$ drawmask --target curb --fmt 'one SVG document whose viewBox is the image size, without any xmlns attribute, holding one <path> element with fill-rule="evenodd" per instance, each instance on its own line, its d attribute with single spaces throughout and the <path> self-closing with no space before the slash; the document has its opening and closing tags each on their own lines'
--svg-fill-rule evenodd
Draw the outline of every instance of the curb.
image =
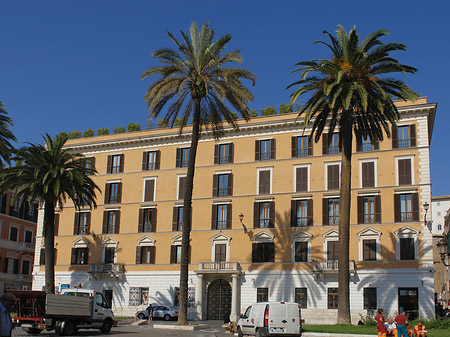
<svg viewBox="0 0 450 337">
<path fill-rule="evenodd" d="M 151 326 L 155 329 L 159 329 L 178 330 L 185 330 L 192 331 L 200 329 L 206 329 L 210 327 L 206 324 L 185 325 L 171 325 L 157 324 L 153 324 L 153 326 Z"/>
</svg>

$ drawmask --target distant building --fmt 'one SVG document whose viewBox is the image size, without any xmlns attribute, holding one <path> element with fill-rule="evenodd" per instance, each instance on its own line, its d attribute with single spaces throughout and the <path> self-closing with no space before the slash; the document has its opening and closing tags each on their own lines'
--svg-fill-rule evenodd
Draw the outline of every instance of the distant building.
<svg viewBox="0 0 450 337">
<path fill-rule="evenodd" d="M 449 195 L 445 196 L 435 196 L 431 198 L 431 205 L 432 227 L 432 235 L 442 235 L 444 231 L 445 215 L 446 217 L 447 212 L 450 208 L 450 196 Z"/>
<path fill-rule="evenodd" d="M 190 258 L 188 314 L 190 319 L 237 319 L 246 307 L 256 301 L 297 301 L 301 306 L 307 323 L 335 323 L 337 315 L 339 194 L 341 161 L 336 133 L 331 144 L 306 142 L 312 128 L 304 126 L 295 113 L 254 118 L 249 122 L 238 120 L 240 132 L 225 125 L 225 134 L 218 142 L 208 130 L 203 133 L 198 146 L 194 187 Z M 190 126 L 180 135 L 179 129 L 162 129 L 70 140 L 66 146 L 91 158 L 99 173 L 94 179 L 103 192 L 98 197 L 98 208 L 77 210 L 69 203 L 59 212 L 59 228 L 55 243 L 56 255 L 56 285 L 58 289 L 69 286 L 103 289 L 118 316 L 132 315 L 150 302 L 176 306 L 178 302 L 179 268 L 182 220 L 183 195 L 190 141 Z M 381 307 L 390 314 L 404 310 L 413 316 L 430 317 L 434 315 L 434 276 L 431 232 L 426 223 L 432 214 L 425 212 L 423 204 L 431 204 L 431 191 L 429 151 L 436 106 L 421 97 L 414 103 L 397 102 L 400 112 L 400 120 L 390 139 L 374 143 L 370 141 L 354 142 L 352 165 L 352 203 L 350 224 L 351 312 L 353 322 Z M 41 290 L 44 285 L 44 268 L 35 257 L 33 289 Z M 40 226 L 37 231 L 36 252 L 40 255 L 43 241 Z"/>
<path fill-rule="evenodd" d="M 12 193 L 8 192 L 0 195 L 0 289 L 0 293 L 4 293 L 6 289 L 15 289 L 24 290 L 31 289 L 32 283 L 32 278 L 31 274 L 33 266 L 35 245 L 36 226 L 38 214 L 38 202 L 25 203 L 23 206 L 18 200 L 12 202 Z"/>
</svg>

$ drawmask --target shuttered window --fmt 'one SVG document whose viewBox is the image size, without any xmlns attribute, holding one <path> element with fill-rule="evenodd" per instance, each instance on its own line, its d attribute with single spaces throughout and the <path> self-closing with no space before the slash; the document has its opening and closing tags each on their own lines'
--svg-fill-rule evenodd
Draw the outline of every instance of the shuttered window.
<svg viewBox="0 0 450 337">
<path fill-rule="evenodd" d="M 177 148 L 176 151 L 176 167 L 178 168 L 187 167 L 189 162 L 189 158 L 190 148 Z"/>
<path fill-rule="evenodd" d="M 183 207 L 181 206 L 177 206 L 173 208 L 173 217 L 172 230 L 175 231 L 181 231 L 182 229 L 183 210 Z"/>
<path fill-rule="evenodd" d="M 216 244 L 214 245 L 215 249 L 215 262 L 225 262 L 226 260 L 226 251 L 227 245 L 225 244 Z"/>
<path fill-rule="evenodd" d="M 309 199 L 305 200 L 291 200 L 291 227 L 295 227 L 312 226 L 313 218 L 313 213 L 312 215 L 313 207 L 313 199 Z"/>
<path fill-rule="evenodd" d="M 365 239 L 362 241 L 363 247 L 363 261 L 375 261 L 376 259 L 376 240 L 374 239 Z"/>
<path fill-rule="evenodd" d="M 378 308 L 377 301 L 377 288 L 373 287 L 366 287 L 364 288 L 363 289 L 363 296 L 364 308 L 362 309 L 369 310 L 373 310 Z"/>
<path fill-rule="evenodd" d="M 230 204 L 216 204 L 212 205 L 212 217 L 211 228 L 212 230 L 231 229 L 232 205 Z"/>
<path fill-rule="evenodd" d="M 298 158 L 303 157 L 312 156 L 312 143 L 308 141 L 308 136 L 295 136 L 293 137 L 292 138 L 292 158 Z"/>
<path fill-rule="evenodd" d="M 115 248 L 113 247 L 105 247 L 104 250 L 104 263 L 106 264 L 110 264 L 114 263 L 115 257 Z"/>
<path fill-rule="evenodd" d="M 400 260 L 415 260 L 415 255 L 414 238 L 401 238 L 399 239 L 400 249 Z"/>
<path fill-rule="evenodd" d="M 339 134 L 337 133 L 333 133 L 330 140 L 330 137 L 328 133 L 324 133 L 322 137 L 322 153 L 323 155 L 332 154 L 337 154 L 340 152 L 339 149 Z"/>
<path fill-rule="evenodd" d="M 88 264 L 88 248 L 72 248 L 71 265 L 81 265 Z"/>
<path fill-rule="evenodd" d="M 124 156 L 123 154 L 120 154 L 116 155 L 109 155 L 107 161 L 107 173 L 109 174 L 113 174 L 122 173 L 124 168 Z"/>
<path fill-rule="evenodd" d="M 323 225 L 338 225 L 339 223 L 339 198 L 324 198 L 323 201 Z"/>
<path fill-rule="evenodd" d="M 252 262 L 274 262 L 275 251 L 275 247 L 274 243 L 270 242 L 271 243 L 253 243 L 252 246 Z"/>
<path fill-rule="evenodd" d="M 307 262 L 308 260 L 308 242 L 295 242 L 295 262 Z"/>
<path fill-rule="evenodd" d="M 138 231 L 139 233 L 152 232 L 156 232 L 157 208 L 145 208 L 139 210 L 139 214 Z"/>
<path fill-rule="evenodd" d="M 144 202 L 154 201 L 155 187 L 155 179 L 147 179 L 146 181 L 145 179 L 144 189 L 145 187 L 144 196 Z"/>
<path fill-rule="evenodd" d="M 379 141 L 372 141 L 369 135 L 367 138 L 360 140 L 357 141 L 357 152 L 368 152 L 372 151 L 379 150 Z"/>
<path fill-rule="evenodd" d="M 259 173 L 259 183 L 258 194 L 270 194 L 271 172 L 270 170 L 260 170 Z"/>
<path fill-rule="evenodd" d="M 309 179 L 308 174 L 308 168 L 306 167 L 300 167 L 296 168 L 296 192 L 304 192 L 308 191 L 308 183 Z"/>
<path fill-rule="evenodd" d="M 149 151 L 143 152 L 142 170 L 145 171 L 155 170 L 159 170 L 160 168 L 160 150 L 155 150 L 157 151 Z"/>
<path fill-rule="evenodd" d="M 119 234 L 120 222 L 120 211 L 118 210 L 109 210 L 111 211 L 106 211 L 104 212 L 102 233 L 105 234 Z"/>
<path fill-rule="evenodd" d="M 398 159 L 398 184 L 401 185 L 411 185 L 412 183 L 412 177 L 411 170 L 412 166 L 411 163 L 411 159 Z"/>
<path fill-rule="evenodd" d="M 105 186 L 105 204 L 117 203 L 121 203 L 122 186 L 122 182 L 116 182 L 112 183 L 107 183 Z"/>
<path fill-rule="evenodd" d="M 228 143 L 226 144 L 219 144 L 215 145 L 214 156 L 214 164 L 222 165 L 227 164 L 233 163 L 234 157 L 234 144 L 232 143 Z"/>
<path fill-rule="evenodd" d="M 398 128 L 392 127 L 392 147 L 401 149 L 404 148 L 416 147 L 416 125 L 406 125 L 404 126 L 398 126 Z"/>
<path fill-rule="evenodd" d="M 268 160 L 272 160 L 276 158 L 275 141 L 275 139 L 269 139 L 265 140 L 256 140 L 255 143 L 255 160 L 257 161 Z"/>
<path fill-rule="evenodd" d="M 381 223 L 381 196 L 377 195 L 373 196 L 358 196 L 357 202 L 358 204 L 358 224 L 366 224 Z"/>
<path fill-rule="evenodd" d="M 153 246 L 137 246 L 136 249 L 136 264 L 154 264 L 155 262 L 155 247 Z"/>
<path fill-rule="evenodd" d="M 74 226 L 74 230 L 73 234 L 76 235 L 85 235 L 89 234 L 90 230 L 90 225 L 91 213 L 89 212 L 77 212 L 75 213 Z"/>
<path fill-rule="evenodd" d="M 274 228 L 275 212 L 275 204 L 272 200 L 271 202 L 254 202 L 254 228 Z"/>
<path fill-rule="evenodd" d="M 363 162 L 361 163 L 362 187 L 364 188 L 371 187 L 375 187 L 375 163 L 373 162 Z"/>
<path fill-rule="evenodd" d="M 394 194 L 394 214 L 395 222 L 419 222 L 419 206 L 418 193 L 409 193 L 407 194 Z"/>
<path fill-rule="evenodd" d="M 232 195 L 233 185 L 233 176 L 230 172 L 225 174 L 215 174 L 213 177 L 213 197 L 219 197 L 228 196 Z"/>
<path fill-rule="evenodd" d="M 340 188 L 340 166 L 339 164 L 336 164 L 332 165 L 327 165 L 327 189 L 330 190 L 335 190 Z"/>
<path fill-rule="evenodd" d="M 327 241 L 327 260 L 330 261 L 338 260 L 338 241 Z"/>
</svg>

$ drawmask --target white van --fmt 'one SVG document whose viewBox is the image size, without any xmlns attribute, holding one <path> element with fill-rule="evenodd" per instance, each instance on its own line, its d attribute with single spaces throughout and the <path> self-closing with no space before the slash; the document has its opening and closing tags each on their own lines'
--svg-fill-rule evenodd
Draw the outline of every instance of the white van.
<svg viewBox="0 0 450 337">
<path fill-rule="evenodd" d="M 244 314 L 240 316 L 237 325 L 238 336 L 241 337 L 245 335 L 255 335 L 256 337 L 280 335 L 285 336 L 291 335 L 300 337 L 302 333 L 301 309 L 298 303 L 282 302 L 260 302 L 252 305 L 247 308 Z"/>
</svg>

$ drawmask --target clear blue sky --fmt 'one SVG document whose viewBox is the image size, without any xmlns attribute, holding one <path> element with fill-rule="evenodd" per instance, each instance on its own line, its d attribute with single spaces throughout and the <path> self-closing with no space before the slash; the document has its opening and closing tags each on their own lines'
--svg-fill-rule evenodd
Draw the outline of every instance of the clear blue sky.
<svg viewBox="0 0 450 337">
<path fill-rule="evenodd" d="M 337 24 L 342 24 L 347 30 L 356 25 L 362 37 L 377 29 L 387 29 L 390 33 L 384 42 L 401 42 L 407 45 L 408 51 L 394 54 L 401 62 L 418 68 L 418 73 L 403 78 L 413 89 L 428 97 L 428 102 L 438 102 L 437 116 L 431 145 L 432 195 L 450 195 L 448 134 L 450 99 L 449 81 L 450 75 L 450 4 L 446 1 L 325 1 L 259 1 L 169 0 L 164 1 L 120 0 L 27 0 L 0 0 L 0 98 L 14 122 L 13 131 L 21 144 L 25 142 L 40 143 L 42 134 L 48 133 L 52 136 L 61 131 L 79 130 L 124 127 L 130 122 L 146 124 L 148 111 L 142 98 L 151 80 L 141 80 L 140 75 L 147 68 L 157 63 L 149 55 L 157 48 L 174 46 L 166 35 L 167 31 L 177 34 L 181 30 L 187 31 L 193 20 L 200 24 L 207 20 L 218 36 L 229 33 L 234 37 L 229 44 L 229 49 L 240 49 L 244 58 L 243 67 L 255 73 L 259 80 L 253 90 L 255 98 L 250 107 L 259 111 L 262 107 L 288 102 L 290 92 L 284 89 L 298 78 L 292 72 L 295 62 L 328 57 L 329 53 L 325 47 L 313 44 L 314 40 L 325 39 L 322 30 L 334 32 Z"/>
</svg>

